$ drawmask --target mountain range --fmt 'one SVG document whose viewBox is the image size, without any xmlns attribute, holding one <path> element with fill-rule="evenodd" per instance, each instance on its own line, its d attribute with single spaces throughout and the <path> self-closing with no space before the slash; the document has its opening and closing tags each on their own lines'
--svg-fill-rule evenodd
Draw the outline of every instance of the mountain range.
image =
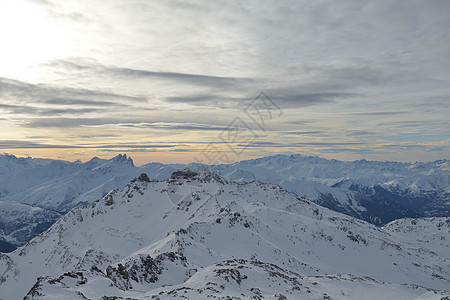
<svg viewBox="0 0 450 300">
<path fill-rule="evenodd" d="M 414 163 L 382 162 L 361 160 L 349 162 L 297 155 L 279 155 L 221 165 L 183 164 L 170 164 L 152 163 L 141 166 L 135 166 L 132 159 L 122 154 L 108 160 L 95 158 L 83 163 L 79 161 L 71 162 L 59 160 L 24 158 L 18 158 L 12 155 L 0 155 L 0 251 L 8 252 L 25 243 L 46 229 L 60 217 L 74 207 L 91 203 L 103 197 L 112 189 L 122 188 L 132 179 L 145 172 L 151 179 L 164 180 L 169 178 L 173 172 L 187 168 L 198 169 L 208 168 L 228 180 L 247 182 L 256 180 L 279 185 L 287 190 L 323 206 L 356 218 L 381 226 L 400 218 L 433 217 L 450 217 L 450 176 L 448 159 L 425 163 L 421 162 Z"/>
<path fill-rule="evenodd" d="M 380 227 L 326 208 L 288 191 L 279 185 L 258 181 L 239 181 L 231 180 L 208 169 L 200 170 L 192 168 L 173 172 L 167 180 L 155 180 L 142 173 L 122 188 L 110 191 L 101 199 L 74 208 L 60 218 L 47 230 L 10 254 L 0 254 L 0 299 L 144 299 L 407 299 L 448 299 L 450 282 L 450 217 L 404 218 Z M 161 176 L 166 168 L 159 168 Z"/>
</svg>

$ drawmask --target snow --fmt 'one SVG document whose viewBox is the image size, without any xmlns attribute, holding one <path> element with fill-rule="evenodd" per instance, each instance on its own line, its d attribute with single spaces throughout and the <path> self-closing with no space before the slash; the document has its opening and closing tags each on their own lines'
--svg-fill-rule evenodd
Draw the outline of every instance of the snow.
<svg viewBox="0 0 450 300">
<path fill-rule="evenodd" d="M 61 218 L 48 230 L 11 254 L 0 256 L 0 300 L 21 299 L 28 292 L 42 295 L 37 299 L 99 299 L 103 296 L 111 296 L 144 299 L 154 296 L 158 299 L 177 298 L 205 299 L 212 296 L 249 298 L 262 297 L 284 299 L 327 299 L 369 299 L 390 298 L 407 299 L 422 298 L 437 299 L 449 295 L 450 269 L 448 230 L 449 218 L 419 218 L 413 225 L 411 219 L 395 221 L 382 228 L 327 209 L 289 192 L 279 186 L 258 181 L 246 182 L 231 181 L 210 171 L 189 170 L 174 173 L 166 181 L 150 181 L 145 175 L 133 180 L 122 189 L 112 191 L 103 198 L 90 204 L 75 208 Z M 174 203 L 173 194 L 185 195 Z"/>
</svg>

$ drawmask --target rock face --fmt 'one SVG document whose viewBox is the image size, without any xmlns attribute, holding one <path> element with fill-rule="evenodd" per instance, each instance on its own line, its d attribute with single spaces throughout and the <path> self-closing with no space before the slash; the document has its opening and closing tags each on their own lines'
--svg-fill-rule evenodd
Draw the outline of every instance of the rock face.
<svg viewBox="0 0 450 300">
<path fill-rule="evenodd" d="M 198 270 L 189 264 L 186 258 L 182 254 L 171 252 L 158 255 L 154 259 L 149 255 L 145 255 L 143 254 L 129 258 L 123 264 L 119 263 L 113 266 L 108 266 L 106 270 L 106 277 L 110 279 L 119 289 L 126 290 L 130 290 L 145 286 L 148 289 L 153 289 L 161 286 L 162 283 L 168 284 L 170 281 L 174 273 L 185 274 L 184 280 L 187 280 Z"/>
<path fill-rule="evenodd" d="M 11 254 L 0 255 L 0 299 L 127 299 L 207 299 L 213 297 L 251 299 L 327 299 L 344 298 L 357 299 L 378 297 L 439 299 L 449 295 L 450 272 L 448 231 L 450 221 L 446 218 L 399 220 L 381 228 L 360 220 L 323 208 L 276 185 L 259 182 L 238 182 L 228 180 L 212 172 L 192 169 L 174 173 L 167 181 L 150 181 L 143 174 L 120 190 L 113 190 L 100 200 L 73 209 L 62 217 L 45 232 Z M 183 196 L 174 202 L 173 194 Z"/>
</svg>

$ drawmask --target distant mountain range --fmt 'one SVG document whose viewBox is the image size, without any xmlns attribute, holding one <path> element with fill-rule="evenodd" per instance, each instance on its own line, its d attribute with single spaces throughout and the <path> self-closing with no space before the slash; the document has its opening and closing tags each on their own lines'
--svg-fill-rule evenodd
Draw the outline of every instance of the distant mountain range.
<svg viewBox="0 0 450 300">
<path fill-rule="evenodd" d="M 248 182 L 234 181 L 209 170 L 188 169 L 174 172 L 167 180 L 157 181 L 143 173 L 121 188 L 111 191 L 101 199 L 73 209 L 59 219 L 46 231 L 12 253 L 0 255 L 0 300 L 32 299 L 103 299 L 332 299 L 448 299 L 450 282 L 449 242 L 450 219 L 445 217 L 397 220 L 380 227 L 325 208 L 287 191 L 278 185 L 254 181 Z M 120 166 L 121 170 L 135 168 L 126 157 L 121 156 L 109 161 L 97 161 L 87 170 L 79 164 L 79 172 L 95 173 L 112 176 L 114 172 L 108 166 Z M 251 165 L 269 166 L 271 160 L 280 165 L 292 158 L 286 157 L 273 157 L 244 163 Z M 166 166 L 148 165 L 154 177 L 165 174 Z M 313 158 L 292 157 L 294 161 L 302 160 L 309 161 Z M 79 204 L 79 197 L 70 203 Z"/>
<path fill-rule="evenodd" d="M 24 243 L 45 230 L 63 214 L 77 206 L 90 203 L 100 199 L 113 189 L 121 188 L 141 173 L 146 173 L 150 179 L 164 180 L 169 178 L 173 172 L 187 168 L 200 169 L 209 168 L 226 179 L 244 182 L 256 180 L 279 185 L 287 190 L 323 206 L 380 226 L 396 219 L 410 217 L 440 217 L 450 216 L 450 181 L 449 160 L 442 160 L 426 163 L 408 163 L 368 161 L 364 160 L 349 162 L 297 155 L 279 155 L 244 161 L 227 165 L 175 164 L 152 163 L 137 167 L 127 155 L 119 155 L 109 160 L 94 158 L 85 163 L 43 159 L 19 158 L 12 155 L 0 155 L 0 251 L 7 252 Z"/>
</svg>

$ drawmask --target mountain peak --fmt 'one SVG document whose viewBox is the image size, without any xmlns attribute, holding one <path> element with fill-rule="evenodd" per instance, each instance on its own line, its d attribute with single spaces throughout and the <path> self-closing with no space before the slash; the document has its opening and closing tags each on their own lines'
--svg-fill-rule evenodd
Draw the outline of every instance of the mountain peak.
<svg viewBox="0 0 450 300">
<path fill-rule="evenodd" d="M 183 180 L 192 181 L 194 180 L 204 182 L 213 182 L 226 183 L 227 181 L 222 177 L 216 173 L 208 169 L 199 170 L 190 168 L 189 168 L 182 170 L 173 172 L 170 179 L 173 180 Z"/>
<path fill-rule="evenodd" d="M 131 157 L 127 157 L 127 155 L 125 154 L 119 154 L 110 160 L 117 162 L 123 162 L 131 165 L 134 166 L 134 163 Z"/>
<path fill-rule="evenodd" d="M 17 159 L 18 158 L 14 155 L 6 153 L 4 153 L 0 155 L 2 156 L 6 159 L 11 160 Z"/>
<path fill-rule="evenodd" d="M 140 176 L 132 180 L 131 182 L 137 182 L 135 181 L 146 182 L 150 182 L 150 179 L 146 173 L 142 173 Z"/>
</svg>

